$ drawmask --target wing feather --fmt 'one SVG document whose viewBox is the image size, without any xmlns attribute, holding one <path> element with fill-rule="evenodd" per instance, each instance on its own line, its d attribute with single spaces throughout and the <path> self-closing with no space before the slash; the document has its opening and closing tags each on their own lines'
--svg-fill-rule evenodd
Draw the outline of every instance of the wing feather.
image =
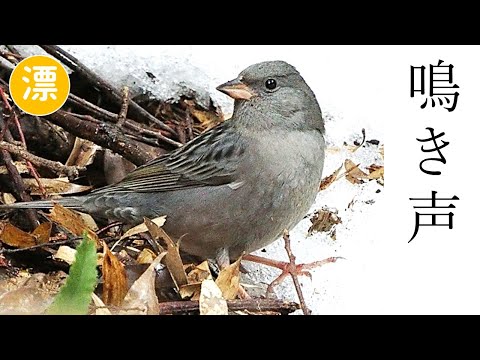
<svg viewBox="0 0 480 360">
<path fill-rule="evenodd" d="M 98 189 L 96 193 L 113 191 L 160 192 L 177 190 L 187 188 L 227 184 L 235 182 L 238 163 L 244 153 L 245 147 L 241 137 L 236 133 L 229 130 L 229 123 L 228 121 L 206 132 L 172 153 L 166 154 L 138 168 L 129 174 L 117 184 Z"/>
</svg>

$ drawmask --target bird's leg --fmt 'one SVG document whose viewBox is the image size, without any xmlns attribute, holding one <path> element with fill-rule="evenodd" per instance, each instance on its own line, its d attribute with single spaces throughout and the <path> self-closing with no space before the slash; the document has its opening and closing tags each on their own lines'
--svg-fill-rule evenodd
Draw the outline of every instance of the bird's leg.
<svg viewBox="0 0 480 360">
<path fill-rule="evenodd" d="M 301 264 L 297 264 L 290 262 L 279 261 L 266 258 L 251 254 L 243 256 L 243 260 L 253 262 L 280 269 L 284 273 L 289 274 L 293 273 L 297 275 L 305 275 L 311 278 L 311 274 L 308 270 L 320 267 L 328 263 L 332 263 L 339 259 L 343 259 L 340 257 L 330 257 L 320 261 L 316 261 L 311 263 Z"/>
<path fill-rule="evenodd" d="M 333 263 L 337 260 L 343 258 L 339 257 L 330 257 L 320 261 L 316 261 L 311 263 L 301 264 L 296 264 L 294 255 L 293 257 L 293 261 L 287 262 L 279 261 L 266 258 L 250 254 L 244 256 L 243 260 L 249 261 L 277 268 L 283 272 L 267 287 L 267 298 L 272 292 L 274 287 L 282 282 L 288 275 L 292 275 L 299 276 L 304 275 L 312 278 L 311 274 L 308 270 L 320 267 L 328 263 Z"/>
<path fill-rule="evenodd" d="M 223 248 L 218 251 L 215 259 L 221 271 L 230 265 L 230 259 L 228 249 L 224 248 Z M 238 291 L 238 297 L 241 299 L 251 299 L 250 295 L 248 294 L 244 288 L 240 284 Z"/>
<path fill-rule="evenodd" d="M 217 253 L 215 257 L 215 260 L 220 269 L 221 271 L 230 265 L 230 261 L 229 252 L 227 248 L 221 248 Z"/>
<path fill-rule="evenodd" d="M 301 293 L 300 286 L 298 280 L 298 276 L 305 275 L 311 278 L 311 274 L 308 270 L 320 267 L 328 263 L 336 262 L 337 259 L 341 259 L 341 257 L 330 257 L 323 260 L 305 264 L 296 264 L 296 259 L 290 247 L 290 239 L 287 231 L 285 232 L 283 238 L 285 242 L 285 248 L 289 258 L 289 262 L 278 261 L 250 254 L 243 257 L 243 260 L 245 260 L 262 264 L 280 269 L 282 272 L 267 288 L 266 296 L 268 297 L 273 292 L 273 288 L 279 284 L 289 275 L 291 276 L 298 294 L 301 302 L 304 302 Z"/>
</svg>

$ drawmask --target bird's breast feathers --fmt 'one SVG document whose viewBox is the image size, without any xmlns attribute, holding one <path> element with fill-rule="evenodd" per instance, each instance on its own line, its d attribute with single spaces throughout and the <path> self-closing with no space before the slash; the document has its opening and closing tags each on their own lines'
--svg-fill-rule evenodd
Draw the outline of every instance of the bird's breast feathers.
<svg viewBox="0 0 480 360">
<path fill-rule="evenodd" d="M 324 142 L 323 135 L 318 132 L 295 132 L 281 133 L 277 135 L 265 137 L 259 136 L 254 140 L 249 140 L 250 146 L 244 155 L 252 157 L 250 161 L 244 163 L 250 164 L 248 169 L 243 169 L 239 168 L 239 176 L 237 181 L 252 182 L 259 181 L 263 183 L 268 182 L 274 182 L 289 187 L 301 187 L 305 183 L 320 181 L 323 167 L 324 157 Z"/>
</svg>

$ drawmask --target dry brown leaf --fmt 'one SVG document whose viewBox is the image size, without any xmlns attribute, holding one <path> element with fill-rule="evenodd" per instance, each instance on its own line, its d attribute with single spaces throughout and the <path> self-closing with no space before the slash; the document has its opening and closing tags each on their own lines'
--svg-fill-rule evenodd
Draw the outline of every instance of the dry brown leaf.
<svg viewBox="0 0 480 360">
<path fill-rule="evenodd" d="M 103 281 L 103 288 L 102 299 L 105 304 L 109 305 L 120 306 L 127 293 L 127 281 L 126 272 L 123 265 L 111 251 L 104 242 L 104 253 L 102 271 Z"/>
<path fill-rule="evenodd" d="M 136 239 L 132 241 L 132 245 L 136 246 L 137 247 L 141 247 L 145 245 L 145 240 L 141 239 Z"/>
<path fill-rule="evenodd" d="M 40 224 L 32 233 L 28 233 L 20 229 L 9 223 L 5 222 L 0 222 L 0 241 L 1 241 L 10 246 L 21 248 L 25 248 L 45 243 L 49 241 L 52 227 L 52 223 L 48 222 Z"/>
<path fill-rule="evenodd" d="M 106 184 L 112 184 L 117 183 L 122 180 L 124 177 L 135 169 L 135 165 L 134 165 L 122 156 L 106 148 L 103 155 L 103 171 L 105 178 Z"/>
<path fill-rule="evenodd" d="M 82 218 L 82 222 L 91 230 L 94 231 L 98 231 L 99 229 L 99 228 L 96 222 L 91 215 L 87 214 L 88 213 L 78 212 L 79 211 L 75 212 Z"/>
<path fill-rule="evenodd" d="M 373 164 L 367 169 L 371 172 L 370 173 L 368 176 L 368 178 L 374 180 L 383 179 L 384 177 L 384 166 L 381 166 Z"/>
<path fill-rule="evenodd" d="M 319 189 L 319 191 L 324 190 L 327 188 L 334 182 L 338 179 L 338 175 L 342 168 L 343 168 L 343 164 L 329 176 L 323 179 L 321 182 Z"/>
<path fill-rule="evenodd" d="M 38 315 L 45 311 L 53 301 L 53 295 L 48 293 L 40 288 L 23 287 L 7 293 L 0 297 L 0 315 Z"/>
<path fill-rule="evenodd" d="M 57 223 L 69 231 L 73 234 L 77 236 L 81 236 L 85 230 L 88 234 L 88 235 L 97 242 L 97 246 L 100 246 L 100 241 L 96 233 L 89 228 L 87 223 L 83 219 L 81 215 L 75 212 L 60 205 L 55 203 L 48 216 L 51 220 Z"/>
<path fill-rule="evenodd" d="M 67 178 L 49 179 L 51 178 L 39 178 L 42 184 L 48 195 L 60 195 L 73 194 L 86 191 L 91 189 L 91 186 L 81 185 L 70 183 Z M 38 185 L 37 179 L 23 179 L 27 189 L 30 191 L 31 195 L 41 195 L 42 193 Z"/>
<path fill-rule="evenodd" d="M 182 285 L 179 290 L 179 294 L 183 300 L 188 299 L 189 299 L 193 301 L 198 301 L 200 294 L 201 286 L 202 282 L 197 282 L 199 283 L 194 283 L 190 284 Z"/>
<path fill-rule="evenodd" d="M 181 286 L 179 290 L 179 293 L 182 299 L 190 298 L 193 302 L 199 300 L 202 280 L 203 281 L 207 279 L 212 279 L 212 277 L 209 266 L 208 261 L 205 261 L 200 264 L 192 268 L 194 269 L 187 269 L 191 266 L 185 266 L 187 274 L 187 278 L 188 284 Z"/>
<path fill-rule="evenodd" d="M 4 228 L 0 228 L 0 240 L 7 245 L 19 248 L 23 248 L 30 247 L 36 245 L 35 237 L 32 235 L 14 226 L 9 223 L 2 222 L 0 226 Z"/>
<path fill-rule="evenodd" d="M 51 233 L 52 227 L 52 223 L 50 222 L 47 222 L 40 224 L 32 233 L 33 236 L 36 237 L 36 242 L 39 244 L 47 243 L 49 241 Z"/>
<path fill-rule="evenodd" d="M 72 166 L 85 167 L 93 162 L 96 152 L 100 147 L 92 142 L 88 140 L 82 139 L 77 137 L 75 140 L 74 146 L 67 161 L 65 165 Z"/>
<path fill-rule="evenodd" d="M 154 222 L 147 218 L 144 218 L 144 222 L 146 225 L 152 237 L 157 240 L 160 239 L 166 244 L 167 255 L 165 256 L 164 263 L 167 267 L 175 283 L 178 290 L 179 290 L 181 286 L 187 284 L 187 277 L 184 268 L 183 263 L 180 256 L 179 248 L 162 228 L 156 225 Z"/>
<path fill-rule="evenodd" d="M 197 283 L 201 283 L 204 280 L 210 278 L 211 280 L 212 276 L 210 270 L 209 265 L 207 260 L 206 260 L 204 261 L 198 265 L 194 266 L 193 269 L 187 269 L 191 266 L 190 265 L 186 266 L 186 271 L 188 272 L 187 279 L 189 284 Z"/>
<path fill-rule="evenodd" d="M 23 161 L 15 161 L 13 163 L 17 170 L 20 174 L 25 174 L 29 172 L 29 170 L 25 162 Z M 7 166 L 2 165 L 4 166 L 0 166 L 0 175 L 8 175 L 9 173 L 6 167 Z"/>
<path fill-rule="evenodd" d="M 155 258 L 156 257 L 155 253 L 151 250 L 147 248 L 144 248 L 140 253 L 137 258 L 138 265 L 139 264 L 151 264 Z"/>
<path fill-rule="evenodd" d="M 201 128 L 204 130 L 208 129 L 224 121 L 225 118 L 220 108 L 211 109 L 207 110 L 203 109 L 199 109 L 198 104 L 194 101 L 186 98 L 185 103 L 187 106 L 188 110 L 201 124 Z"/>
<path fill-rule="evenodd" d="M 8 205 L 12 204 L 16 202 L 16 198 L 10 193 L 2 193 L 2 200 L 3 204 L 7 204 Z"/>
<path fill-rule="evenodd" d="M 333 147 L 327 147 L 325 150 L 326 153 L 330 153 L 333 154 L 338 153 L 342 151 L 344 151 L 344 149 L 340 147 L 335 146 Z"/>
<path fill-rule="evenodd" d="M 199 305 L 200 315 L 228 315 L 228 306 L 226 300 L 222 296 L 222 292 L 215 282 L 212 280 L 208 279 L 203 281 L 201 287 L 201 291 L 199 301 Z"/>
<path fill-rule="evenodd" d="M 119 313 L 124 314 L 135 314 L 142 315 L 146 314 L 151 315 L 159 315 L 159 310 L 158 299 L 155 290 L 155 279 L 156 273 L 155 269 L 160 263 L 166 254 L 167 253 L 162 251 L 147 269 L 133 284 L 126 295 L 122 306 L 124 310 Z"/>
<path fill-rule="evenodd" d="M 56 260 L 61 260 L 65 262 L 70 265 L 75 261 L 76 251 L 76 250 L 68 246 L 61 245 L 58 249 L 56 253 L 51 257 Z"/>
<path fill-rule="evenodd" d="M 372 164 L 371 165 L 367 167 L 367 171 L 368 169 L 369 173 L 371 173 L 383 167 L 382 165 Z"/>
<path fill-rule="evenodd" d="M 358 165 L 355 165 L 351 160 L 347 159 L 346 159 L 344 164 L 345 166 L 346 172 L 345 176 L 348 181 L 354 184 L 360 184 L 364 182 L 362 179 L 368 179 L 368 175 L 358 168 Z"/>
<path fill-rule="evenodd" d="M 56 260 L 60 260 L 65 262 L 70 265 L 74 262 L 76 254 L 76 250 L 75 249 L 65 245 L 61 245 L 58 249 L 56 253 L 51 257 Z M 103 254 L 101 253 L 97 253 L 97 266 L 102 266 L 103 262 Z"/>
<path fill-rule="evenodd" d="M 240 285 L 240 264 L 242 257 L 241 257 L 232 264 L 221 270 L 215 282 L 220 289 L 222 293 L 222 297 L 226 300 L 234 300 L 238 293 Z"/>
<path fill-rule="evenodd" d="M 95 315 L 112 315 L 112 313 L 110 311 L 99 297 L 94 293 L 92 293 L 92 296 L 91 296 L 95 306 Z"/>
<path fill-rule="evenodd" d="M 223 121 L 218 115 L 211 111 L 204 111 L 193 108 L 189 109 L 194 117 L 195 116 L 199 121 L 204 129 L 209 129 L 219 124 Z"/>
<path fill-rule="evenodd" d="M 130 229 L 123 234 L 119 240 L 122 240 L 126 238 L 140 233 L 146 232 L 149 230 L 148 229 L 144 222 Z M 167 216 L 163 216 L 152 219 L 151 221 L 155 223 L 157 226 L 161 227 L 165 223 L 166 217 Z"/>
<path fill-rule="evenodd" d="M 53 301 L 54 297 L 58 292 L 59 287 L 63 284 L 66 278 L 66 274 L 61 271 L 56 273 L 48 274 L 38 273 L 26 276 L 22 275 L 4 280 L 0 280 L 0 314 L 33 315 L 42 314 Z"/>
<path fill-rule="evenodd" d="M 337 214 L 337 213 L 331 210 L 325 208 L 320 210 L 316 211 L 310 220 L 312 223 L 311 227 L 308 230 L 307 236 L 311 236 L 315 232 L 328 232 L 337 224 L 342 223 L 341 218 Z"/>
</svg>

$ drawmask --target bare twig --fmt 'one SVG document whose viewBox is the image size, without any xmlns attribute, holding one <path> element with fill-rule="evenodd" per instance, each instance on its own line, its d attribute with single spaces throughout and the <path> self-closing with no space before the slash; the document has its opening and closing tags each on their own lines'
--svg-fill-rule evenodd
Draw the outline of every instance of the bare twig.
<svg viewBox="0 0 480 360">
<path fill-rule="evenodd" d="M 15 45 L 5 45 L 9 51 L 15 58 L 19 60 L 23 60 L 25 58 L 24 56 L 20 54 Z"/>
<path fill-rule="evenodd" d="M 78 137 L 92 141 L 98 145 L 109 149 L 121 155 L 133 163 L 138 166 L 143 164 L 152 159 L 152 155 L 146 152 L 134 144 L 122 133 L 118 127 L 105 123 L 95 123 L 84 121 L 62 110 L 61 110 L 47 116 L 47 119 L 74 135 Z"/>
<path fill-rule="evenodd" d="M 285 302 L 280 300 L 270 299 L 249 299 L 247 300 L 235 300 L 227 301 L 229 311 L 245 311 L 254 313 L 257 312 L 272 312 L 279 313 L 283 315 L 286 315 L 299 309 L 298 304 L 291 302 Z M 199 301 L 175 301 L 173 302 L 164 302 L 159 304 L 160 310 L 159 314 L 185 314 L 194 312 L 199 313 Z"/>
<path fill-rule="evenodd" d="M 125 85 L 122 89 L 122 102 L 119 114 L 118 115 L 117 127 L 122 128 L 126 120 L 127 112 L 128 112 L 129 98 L 129 88 Z"/>
<path fill-rule="evenodd" d="M 56 45 L 40 45 L 44 50 L 51 55 L 64 62 L 69 67 L 77 72 L 91 84 L 96 87 L 101 89 L 111 100 L 120 105 L 122 101 L 122 96 L 120 92 L 100 77 L 90 70 L 76 58 Z M 156 124 L 162 129 L 176 136 L 176 131 L 172 129 L 141 107 L 131 99 L 129 101 L 129 105 L 132 111 L 137 116 L 145 120 L 147 120 Z"/>
<path fill-rule="evenodd" d="M 97 235 L 101 235 L 100 234 L 105 232 L 112 228 L 119 226 L 121 226 L 124 224 L 121 222 L 113 222 L 98 230 L 96 232 Z"/>
<path fill-rule="evenodd" d="M 116 121 L 116 114 L 112 113 L 74 94 L 70 93 L 67 99 L 67 102 L 72 103 L 91 113 L 96 116 L 109 120 L 113 122 Z"/>
<path fill-rule="evenodd" d="M 365 144 L 366 138 L 366 133 L 365 128 L 362 128 L 361 133 L 362 131 L 362 140 L 352 152 L 353 153 L 357 151 L 359 149 Z"/>
<path fill-rule="evenodd" d="M 19 173 L 17 169 L 13 163 L 13 161 L 9 152 L 2 149 L 0 153 L 4 161 L 8 172 L 12 181 L 14 191 L 15 191 L 18 198 L 23 201 L 31 201 L 30 197 L 26 191 L 25 186 Z M 34 209 L 27 209 L 25 211 L 28 220 L 32 229 L 37 227 L 39 223 L 38 217 Z"/>
<path fill-rule="evenodd" d="M 154 139 L 138 135 L 129 134 L 129 133 L 125 135 L 127 138 L 140 142 L 154 147 L 158 147 L 159 145 L 159 143 L 157 139 Z"/>
<path fill-rule="evenodd" d="M 9 174 L 12 181 L 13 189 L 16 195 L 17 199 L 24 201 L 31 201 L 31 198 L 26 191 L 25 185 L 19 172 L 14 163 L 10 153 L 4 149 L 0 149 L 0 154 L 5 162 L 5 166 Z M 39 221 L 36 211 L 33 209 L 29 209 L 25 211 L 29 223 L 32 228 L 36 228 L 40 222 Z M 3 112 L 1 107 L 0 110 L 0 123 L 2 138 L 3 136 L 11 138 L 10 132 L 7 128 L 7 124 L 3 119 Z"/>
<path fill-rule="evenodd" d="M 182 109 L 175 110 L 181 114 L 174 113 L 174 117 L 178 118 L 178 123 L 176 126 L 179 139 L 183 144 L 193 139 L 193 120 L 190 112 L 187 108 L 186 110 Z"/>
<path fill-rule="evenodd" d="M 0 83 L 2 86 L 5 92 L 5 89 L 8 89 L 9 86 L 7 82 L 1 78 L 0 79 Z"/>
<path fill-rule="evenodd" d="M 187 141 L 189 141 L 193 139 L 194 138 L 193 129 L 193 122 L 194 122 L 191 114 L 190 111 L 187 111 L 186 114 L 185 123 L 186 121 L 186 131 Z"/>
<path fill-rule="evenodd" d="M 142 124 L 138 123 L 131 119 L 126 119 L 125 124 L 125 128 L 134 131 L 133 135 L 144 135 L 153 137 L 166 144 L 176 147 L 181 147 L 182 143 L 176 141 L 162 134 L 161 131 L 155 131 Z M 97 106 L 71 93 L 70 93 L 67 101 L 76 105 L 96 116 L 109 121 L 116 124 L 118 120 L 118 115 Z M 146 144 L 158 146 L 158 143 L 152 143 L 152 141 L 141 141 L 144 140 L 140 137 L 136 140 L 147 143 Z M 164 124 L 167 128 L 166 130 L 160 126 L 165 131 L 171 133 L 172 129 Z M 0 81 L 8 90 L 8 84 L 1 79 Z M 5 69 L 10 73 L 13 69 Z M 83 119 L 86 115 L 78 116 Z M 106 147 L 108 146 L 100 145 Z M 121 155 L 124 155 L 120 152 Z"/>
<path fill-rule="evenodd" d="M 2 87 L 0 87 L 0 95 L 4 103 L 5 108 L 9 111 L 10 119 L 13 118 L 13 119 L 18 131 L 22 145 L 26 149 L 27 149 L 25 137 L 19 121 L 17 115 L 9 103 L 7 98 L 4 92 Z M 43 198 L 47 197 L 46 196 L 46 191 L 43 185 L 40 180 L 40 177 L 37 171 L 31 162 L 27 160 L 26 163 L 30 173 L 35 179 L 37 183 Z M 8 122 L 7 124 L 3 130 L 6 130 L 8 127 Z M 2 130 L 2 139 L 4 134 Z"/>
<path fill-rule="evenodd" d="M 104 119 L 113 123 L 117 123 L 117 115 L 104 109 L 97 106 L 71 93 L 69 96 L 68 101 L 80 107 L 86 111 L 100 118 Z M 145 135 L 154 137 L 165 143 L 166 143 L 175 147 L 179 147 L 183 145 L 182 144 L 165 136 L 159 131 L 155 131 L 149 128 L 130 119 L 126 119 L 125 124 L 124 123 L 126 129 L 129 129 L 134 131 L 140 135 Z M 80 118 L 84 118 L 81 116 L 89 116 L 87 115 L 74 115 Z"/>
<path fill-rule="evenodd" d="M 62 245 L 69 244 L 75 241 L 78 241 L 82 239 L 81 237 L 76 237 L 68 239 L 54 242 L 48 242 L 31 246 L 30 247 L 11 249 L 0 249 L 0 254 L 6 253 L 8 254 L 22 252 L 33 250 L 40 248 L 50 247 Z"/>
<path fill-rule="evenodd" d="M 19 156 L 39 166 L 43 166 L 52 170 L 59 175 L 63 174 L 67 175 L 71 179 L 79 177 L 79 171 L 84 171 L 85 168 L 73 166 L 66 166 L 61 163 L 42 158 L 32 154 L 23 148 L 4 141 L 0 141 L 0 149 L 2 149 Z"/>
<path fill-rule="evenodd" d="M 13 64 L 17 64 L 19 61 L 23 59 L 24 58 L 20 55 L 11 51 L 7 51 L 3 50 L 0 49 L 0 56 L 7 60 L 11 63 Z"/>
<path fill-rule="evenodd" d="M 297 275 L 293 270 L 290 274 L 293 281 L 297 294 L 299 298 L 300 305 L 302 310 L 305 315 L 311 315 L 311 310 L 307 308 L 301 287 Z M 296 269 L 296 264 L 295 262 L 296 258 L 293 253 L 291 249 L 290 242 L 290 238 L 288 230 L 285 230 L 283 236 L 285 244 L 285 249 L 289 258 L 290 262 L 290 266 L 294 269 Z"/>
</svg>

